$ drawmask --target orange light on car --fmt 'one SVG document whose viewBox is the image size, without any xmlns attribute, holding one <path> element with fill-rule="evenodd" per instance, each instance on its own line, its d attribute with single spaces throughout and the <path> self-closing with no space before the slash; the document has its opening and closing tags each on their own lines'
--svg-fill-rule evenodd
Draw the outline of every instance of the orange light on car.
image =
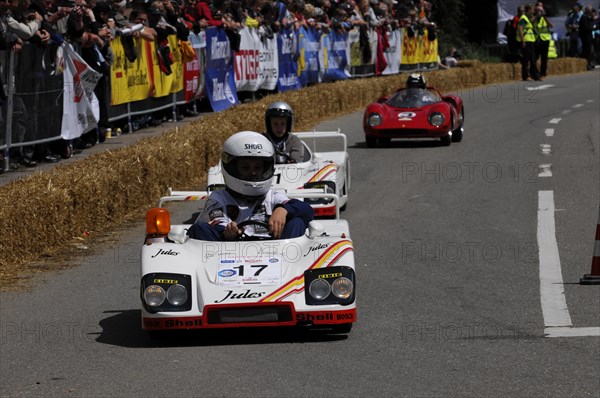
<svg viewBox="0 0 600 398">
<path fill-rule="evenodd" d="M 147 212 L 146 217 L 146 236 L 164 236 L 168 235 L 171 227 L 170 222 L 170 214 L 167 209 L 161 208 L 152 208 Z"/>
</svg>

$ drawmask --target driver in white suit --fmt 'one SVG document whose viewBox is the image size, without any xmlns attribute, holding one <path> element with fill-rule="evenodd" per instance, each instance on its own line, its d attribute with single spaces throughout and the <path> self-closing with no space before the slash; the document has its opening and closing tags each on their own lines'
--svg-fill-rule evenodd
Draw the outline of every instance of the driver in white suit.
<svg viewBox="0 0 600 398">
<path fill-rule="evenodd" d="M 310 205 L 300 200 L 290 199 L 284 194 L 270 189 L 274 175 L 275 166 L 275 149 L 267 137 L 255 132 L 245 131 L 234 134 L 224 142 L 222 153 L 222 170 L 226 189 L 212 192 L 198 218 L 188 231 L 188 235 L 193 239 L 214 241 L 223 240 L 238 240 L 244 234 L 258 236 L 270 236 L 276 239 L 289 239 L 303 235 L 309 223 L 314 217 L 314 211 Z M 243 227 L 238 226 L 243 222 L 249 224 Z"/>
</svg>

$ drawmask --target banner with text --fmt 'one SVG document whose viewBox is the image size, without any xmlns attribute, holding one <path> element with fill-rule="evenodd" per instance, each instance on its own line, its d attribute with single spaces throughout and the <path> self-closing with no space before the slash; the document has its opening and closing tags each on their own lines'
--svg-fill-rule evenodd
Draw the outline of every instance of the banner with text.
<svg viewBox="0 0 600 398">
<path fill-rule="evenodd" d="M 99 116 L 99 106 L 98 101 L 93 91 L 97 83 L 102 75 L 91 68 L 83 59 L 72 47 L 68 42 L 62 42 L 64 67 L 63 76 L 64 87 L 63 100 L 63 113 L 61 131 L 61 137 L 66 140 L 74 139 L 79 137 L 84 133 L 89 131 L 96 127 Z"/>
<path fill-rule="evenodd" d="M 326 82 L 346 79 L 350 77 L 348 70 L 347 41 L 348 33 L 341 33 L 337 30 L 333 30 L 328 33 L 321 35 L 321 41 L 319 51 L 319 67 L 320 76 L 319 81 Z"/>
<path fill-rule="evenodd" d="M 137 56 L 134 62 L 129 61 L 125 55 L 124 48 L 120 36 L 112 41 L 110 45 L 114 55 L 113 61 L 111 65 L 111 105 L 116 105 L 143 100 L 149 97 L 153 89 L 152 82 L 149 75 L 149 61 L 145 47 L 147 42 L 141 39 L 137 38 L 133 40 L 134 47 Z"/>
<path fill-rule="evenodd" d="M 301 26 L 297 33 L 299 50 L 298 69 L 298 75 L 302 86 L 305 86 L 319 82 L 319 54 L 320 38 L 321 32 L 311 28 L 307 29 Z"/>
<path fill-rule="evenodd" d="M 301 88 L 300 80 L 298 78 L 298 66 L 296 59 L 298 52 L 297 37 L 292 29 L 282 29 L 277 36 L 278 60 L 279 60 L 278 69 L 277 91 L 282 92 L 289 90 L 295 90 Z"/>
<path fill-rule="evenodd" d="M 210 28 L 206 30 L 206 93 L 211 104 L 212 108 L 215 112 L 225 110 L 238 103 L 233 67 L 233 57 L 229 41 L 224 29 Z"/>
</svg>

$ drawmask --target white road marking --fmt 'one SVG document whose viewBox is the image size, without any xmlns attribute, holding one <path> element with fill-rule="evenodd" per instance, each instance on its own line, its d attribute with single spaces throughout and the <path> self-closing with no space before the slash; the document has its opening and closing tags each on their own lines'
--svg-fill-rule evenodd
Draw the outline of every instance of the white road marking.
<svg viewBox="0 0 600 398">
<path fill-rule="evenodd" d="M 555 233 L 554 204 L 553 191 L 538 191 L 538 215 L 537 238 L 539 253 L 539 267 L 541 304 L 545 327 L 573 326 L 571 320 L 567 306 L 564 290 L 559 253 Z"/>
<path fill-rule="evenodd" d="M 541 84 L 543 85 L 535 86 L 526 86 L 526 89 L 530 91 L 539 90 L 544 90 L 555 86 L 551 84 Z"/>
<path fill-rule="evenodd" d="M 539 167 L 541 170 L 538 175 L 538 177 L 552 177 L 551 164 L 540 164 Z"/>
<path fill-rule="evenodd" d="M 592 99 L 590 99 L 585 102 L 590 103 L 594 102 L 594 100 Z"/>
<path fill-rule="evenodd" d="M 562 112 L 563 116 L 564 115 L 568 114 L 572 112 L 572 110 L 565 110 L 563 111 Z"/>
<path fill-rule="evenodd" d="M 552 137 L 554 134 L 554 129 L 552 128 L 547 128 L 549 129 L 545 129 L 545 135 L 548 137 Z"/>
<path fill-rule="evenodd" d="M 550 155 L 552 151 L 551 150 L 551 145 L 547 144 L 540 144 L 540 148 L 543 155 Z"/>
<path fill-rule="evenodd" d="M 573 108 L 578 108 L 584 106 L 584 104 L 576 104 L 571 107 Z"/>
<path fill-rule="evenodd" d="M 600 327 L 579 327 L 575 328 L 565 327 L 549 327 L 544 329 L 544 333 L 548 335 L 544 337 L 577 337 L 596 336 L 600 336 Z"/>
<path fill-rule="evenodd" d="M 558 124 L 561 120 L 561 118 L 555 118 L 553 119 L 552 119 L 548 122 L 551 124 Z"/>
</svg>

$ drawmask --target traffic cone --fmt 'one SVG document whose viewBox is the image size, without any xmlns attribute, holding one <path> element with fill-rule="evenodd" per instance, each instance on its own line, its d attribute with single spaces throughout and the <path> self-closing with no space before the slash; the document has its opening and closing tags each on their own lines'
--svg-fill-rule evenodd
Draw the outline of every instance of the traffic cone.
<svg viewBox="0 0 600 398">
<path fill-rule="evenodd" d="M 595 237 L 595 241 L 593 257 L 592 261 L 591 274 L 585 274 L 583 278 L 580 279 L 580 284 L 585 285 L 593 285 L 600 284 L 600 207 L 599 212 Z"/>
</svg>

